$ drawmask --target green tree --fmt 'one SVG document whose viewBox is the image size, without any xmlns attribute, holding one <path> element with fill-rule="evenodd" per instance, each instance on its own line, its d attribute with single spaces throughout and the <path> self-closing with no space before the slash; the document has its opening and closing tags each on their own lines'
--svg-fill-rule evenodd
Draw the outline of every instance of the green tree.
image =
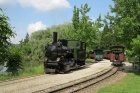
<svg viewBox="0 0 140 93">
<path fill-rule="evenodd" d="M 17 75 L 18 74 L 20 69 L 23 69 L 23 66 L 21 54 L 21 48 L 18 46 L 14 45 L 10 47 L 9 50 L 10 50 L 8 56 L 7 60 L 7 64 L 6 67 L 8 68 L 7 71 L 8 73 L 9 71 L 9 74 L 13 75 Z"/>
<path fill-rule="evenodd" d="M 78 7 L 77 9 L 75 5 L 74 7 L 73 15 L 72 22 L 74 23 L 72 23 L 75 30 L 78 30 L 80 25 L 79 24 L 80 20 L 79 15 L 79 11 L 80 11 Z"/>
<path fill-rule="evenodd" d="M 32 33 L 31 38 L 29 42 L 31 47 L 31 53 L 32 59 L 39 62 L 39 61 L 43 61 L 44 57 L 44 53 L 45 49 L 44 51 L 46 45 L 51 43 L 52 39 L 52 35 L 51 32 L 45 30 L 42 30 Z"/>
<path fill-rule="evenodd" d="M 107 41 L 106 42 L 107 46 L 112 45 L 124 44 L 123 35 L 123 30 L 120 25 L 121 20 L 116 18 L 119 18 L 115 15 L 116 16 L 111 16 L 108 12 L 107 15 L 105 17 L 106 19 L 104 21 L 105 27 L 104 25 L 103 34 L 105 36 L 104 39 L 105 37 Z"/>
<path fill-rule="evenodd" d="M 24 42 L 25 44 L 28 43 L 29 39 L 29 34 L 27 33 L 25 37 Z"/>
<path fill-rule="evenodd" d="M 112 29 L 113 29 L 111 26 L 111 22 L 109 23 L 108 24 L 105 18 L 104 22 L 105 24 L 102 32 L 101 39 L 101 46 L 105 49 L 110 49 L 108 48 L 112 45 L 115 45 L 117 42 L 115 38 L 118 36 L 115 36 L 115 34 Z"/>
<path fill-rule="evenodd" d="M 131 39 L 138 37 L 136 36 L 140 34 L 140 27 L 139 29 L 140 25 L 140 1 L 138 0 L 113 0 L 115 4 L 114 7 L 110 6 L 111 12 L 116 14 L 114 15 L 116 16 L 108 16 L 109 19 L 112 20 L 112 24 L 111 25 L 113 26 L 111 26 L 115 32 L 113 33 L 115 34 L 119 37 L 115 39 L 117 40 L 115 41 L 117 41 L 121 40 L 125 45 L 128 48 L 126 49 L 131 49 L 132 47 L 130 43 L 133 40 Z"/>
<path fill-rule="evenodd" d="M 23 40 L 20 41 L 20 45 L 22 49 L 23 56 L 26 58 L 28 58 L 31 53 L 31 46 L 29 40 L 29 34 L 27 33 L 23 42 Z"/>
<path fill-rule="evenodd" d="M 6 62 L 5 61 L 7 57 L 8 51 L 8 47 L 10 43 L 10 38 L 14 36 L 15 35 L 14 32 L 13 32 L 11 27 L 9 23 L 8 24 L 9 19 L 5 14 L 4 16 L 3 11 L 0 7 L 0 63 Z"/>
<path fill-rule="evenodd" d="M 80 30 L 81 30 L 79 34 L 78 32 L 79 38 L 80 36 L 79 40 L 84 41 L 87 43 L 87 46 L 90 46 L 91 41 L 92 43 L 93 37 L 95 37 L 95 30 L 93 30 L 93 25 L 92 27 L 93 23 L 91 20 L 91 18 L 87 15 L 88 11 L 89 13 L 91 8 L 88 7 L 88 4 L 83 5 L 85 6 L 81 5 L 80 11 L 81 15 L 80 24 Z"/>
<path fill-rule="evenodd" d="M 138 61 L 140 62 L 140 35 L 138 35 L 137 38 L 132 39 L 131 46 L 132 44 L 132 53 L 133 55 L 138 57 Z"/>
<path fill-rule="evenodd" d="M 87 15 L 91 8 L 88 7 L 88 4 L 84 4 L 86 5 L 81 5 L 81 6 L 80 8 L 76 8 L 76 6 L 74 6 L 74 8 L 72 20 L 73 27 L 72 30 L 71 29 L 69 33 L 73 34 L 69 36 L 72 36 L 72 39 L 77 40 L 85 41 L 87 43 L 87 47 L 90 49 L 91 47 L 92 49 L 95 43 L 96 35 L 97 28 L 98 29 L 99 29 L 96 22 L 95 25 L 92 21 L 92 19 Z"/>
<path fill-rule="evenodd" d="M 130 43 L 132 47 L 132 50 L 127 50 L 127 54 L 132 58 L 134 59 L 131 61 L 137 61 L 139 66 L 140 66 L 140 36 L 139 34 L 136 38 L 132 39 L 132 42 Z"/>
<path fill-rule="evenodd" d="M 102 37 L 102 31 L 103 33 L 102 29 L 103 25 L 101 17 L 101 15 L 99 15 L 99 16 L 95 21 L 93 24 L 93 28 L 95 32 L 94 38 L 93 36 L 92 38 L 92 42 L 91 40 L 92 44 L 91 42 L 92 48 L 96 49 L 94 48 L 98 47 L 102 48 L 102 43 L 101 45 L 102 41 L 101 43 Z"/>
</svg>

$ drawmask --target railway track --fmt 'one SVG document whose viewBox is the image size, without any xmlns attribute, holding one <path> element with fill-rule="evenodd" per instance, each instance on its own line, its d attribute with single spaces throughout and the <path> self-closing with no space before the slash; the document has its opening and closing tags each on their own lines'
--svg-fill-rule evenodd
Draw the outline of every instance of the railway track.
<svg viewBox="0 0 140 93">
<path fill-rule="evenodd" d="M 119 68 L 117 67 L 112 67 L 111 69 L 107 69 L 103 71 L 89 76 L 82 78 L 78 80 L 68 82 L 68 83 L 57 86 L 52 87 L 45 89 L 33 92 L 36 93 L 72 93 L 80 91 L 99 82 L 111 76 L 117 72 Z"/>
</svg>

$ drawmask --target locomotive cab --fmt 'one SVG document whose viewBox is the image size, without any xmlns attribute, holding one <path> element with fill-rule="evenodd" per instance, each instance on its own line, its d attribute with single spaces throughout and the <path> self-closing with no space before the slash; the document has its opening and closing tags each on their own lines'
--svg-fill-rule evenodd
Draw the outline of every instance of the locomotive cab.
<svg viewBox="0 0 140 93">
<path fill-rule="evenodd" d="M 69 48 L 72 52 L 74 56 L 74 60 L 76 64 L 81 66 L 84 65 L 85 65 L 86 53 L 86 43 L 84 42 L 79 41 L 75 40 L 68 40 L 68 50 Z"/>
</svg>

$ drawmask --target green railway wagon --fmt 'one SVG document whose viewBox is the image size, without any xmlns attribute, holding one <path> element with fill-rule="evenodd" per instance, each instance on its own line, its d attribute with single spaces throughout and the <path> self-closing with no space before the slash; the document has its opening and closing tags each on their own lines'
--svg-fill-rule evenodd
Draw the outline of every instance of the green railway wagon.
<svg viewBox="0 0 140 93">
<path fill-rule="evenodd" d="M 100 61 L 103 60 L 103 50 L 101 49 L 95 49 L 94 52 L 94 58 L 96 61 Z"/>
</svg>

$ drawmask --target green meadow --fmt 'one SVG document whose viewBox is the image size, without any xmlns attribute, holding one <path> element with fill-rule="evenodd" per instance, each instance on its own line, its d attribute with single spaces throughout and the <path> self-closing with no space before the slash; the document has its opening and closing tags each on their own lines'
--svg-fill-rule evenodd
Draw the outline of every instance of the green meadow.
<svg viewBox="0 0 140 93">
<path fill-rule="evenodd" d="M 38 74 L 43 74 L 44 72 L 43 65 L 38 65 L 40 66 L 32 67 L 26 67 L 22 70 L 18 72 L 20 73 L 17 75 L 12 75 L 8 74 L 10 75 L 4 74 L 0 75 L 0 81 L 2 81 L 10 79 L 21 78 L 31 76 L 40 75 Z"/>
<path fill-rule="evenodd" d="M 140 73 L 139 73 L 136 71 L 131 71 L 127 73 L 129 74 L 120 82 L 117 82 L 105 87 L 100 89 L 97 93 L 140 93 Z"/>
</svg>

